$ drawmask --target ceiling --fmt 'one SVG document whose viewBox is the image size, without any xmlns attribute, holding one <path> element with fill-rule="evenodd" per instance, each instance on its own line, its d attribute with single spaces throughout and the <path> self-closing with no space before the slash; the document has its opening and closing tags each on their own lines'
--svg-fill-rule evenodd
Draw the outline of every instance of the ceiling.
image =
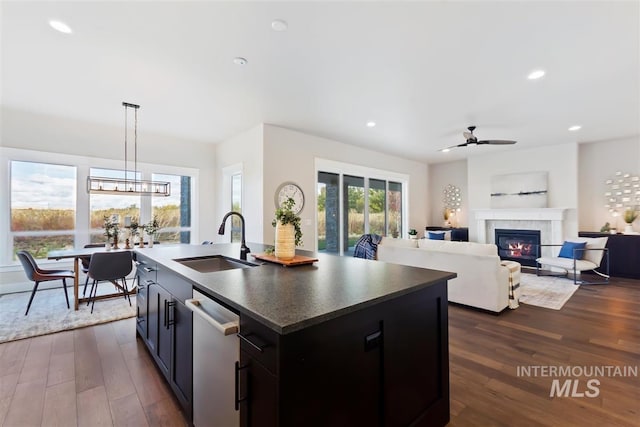
<svg viewBox="0 0 640 427">
<path fill-rule="evenodd" d="M 139 132 L 156 132 L 191 140 L 218 143 L 260 123 L 269 123 L 420 161 L 442 162 L 497 150 L 513 150 L 561 143 L 603 141 L 640 135 L 640 10 L 638 2 L 443 1 L 439 2 L 170 2 L 5 2 L 1 4 L 2 68 L 1 104 L 6 108 L 122 127 L 122 101 L 141 104 Z M 517 139 L 515 146 L 472 146 L 441 153 L 437 149 L 464 142 L 462 133 L 468 125 L 476 125 L 478 139 Z M 73 34 L 56 33 L 47 23 L 50 19 L 62 20 L 72 28 Z M 288 22 L 288 30 L 280 33 L 270 29 L 274 18 Z M 529 81 L 526 75 L 540 67 L 547 72 L 541 80 Z M 249 60 L 243 67 L 233 63 L 234 56 Z M 568 132 L 571 125 L 582 125 L 578 132 Z M 367 121 L 376 121 L 376 127 L 366 127 Z"/>
</svg>

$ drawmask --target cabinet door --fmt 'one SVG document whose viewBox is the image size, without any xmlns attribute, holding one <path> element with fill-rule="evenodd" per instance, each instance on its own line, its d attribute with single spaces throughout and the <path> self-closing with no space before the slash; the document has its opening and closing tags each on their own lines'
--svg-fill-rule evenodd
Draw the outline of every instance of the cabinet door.
<svg viewBox="0 0 640 427">
<path fill-rule="evenodd" d="M 147 290 L 148 284 L 140 274 L 137 278 L 138 282 L 136 300 L 136 311 L 137 309 L 136 324 L 137 330 L 140 336 L 145 340 L 147 340 L 148 325 Z"/>
<path fill-rule="evenodd" d="M 384 382 L 385 390 L 384 413 L 384 426 L 411 426 L 445 425 L 449 420 L 449 401 L 448 330 L 447 313 L 448 307 L 445 281 L 436 284 L 402 298 L 397 298 L 386 305 L 384 328 Z"/>
<path fill-rule="evenodd" d="M 169 323 L 169 310 L 172 303 L 171 295 L 158 284 L 154 284 L 148 287 L 148 344 L 156 360 L 159 367 L 166 377 L 169 378 L 171 351 L 171 327 Z"/>
<path fill-rule="evenodd" d="M 252 426 L 261 427 L 269 427 L 278 425 L 277 420 L 277 384 L 276 377 L 246 352 L 242 350 L 240 352 L 240 366 L 241 366 L 237 393 L 242 400 L 240 408 L 240 425 L 244 427 Z"/>
<path fill-rule="evenodd" d="M 192 338 L 193 324 L 192 311 L 179 301 L 174 299 L 171 309 L 170 321 L 172 328 L 172 348 L 171 385 L 183 408 L 189 413 L 191 412 L 192 394 L 193 363 L 192 356 Z"/>
</svg>

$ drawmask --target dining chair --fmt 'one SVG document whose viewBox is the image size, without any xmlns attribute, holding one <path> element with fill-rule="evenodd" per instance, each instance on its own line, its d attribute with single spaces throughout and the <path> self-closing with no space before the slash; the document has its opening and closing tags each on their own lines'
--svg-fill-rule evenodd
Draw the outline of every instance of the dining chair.
<svg viewBox="0 0 640 427">
<path fill-rule="evenodd" d="M 39 268 L 36 262 L 32 256 L 28 251 L 22 250 L 17 252 L 17 255 L 22 265 L 26 275 L 29 280 L 34 281 L 34 286 L 26 309 L 25 316 L 27 315 L 38 287 L 39 283 L 47 281 L 62 280 L 67 306 L 67 308 L 70 308 L 68 295 L 67 293 L 66 278 L 74 279 L 74 272 L 69 270 L 51 270 Z"/>
<path fill-rule="evenodd" d="M 89 265 L 88 276 L 93 280 L 90 292 L 88 304 L 91 303 L 91 314 L 93 312 L 97 291 L 97 285 L 99 281 L 110 281 L 119 287 L 124 293 L 124 298 L 128 300 L 131 307 L 131 303 L 128 288 L 126 282 L 126 276 L 133 270 L 132 255 L 130 251 L 119 251 L 117 252 L 99 252 L 92 254 Z"/>
<path fill-rule="evenodd" d="M 89 278 L 88 273 L 91 256 L 84 256 L 80 257 L 81 263 L 81 268 L 82 272 L 86 275 L 86 278 L 83 290 L 83 297 L 85 296 L 87 287 L 88 286 Z M 84 248 L 94 248 L 105 247 L 105 243 L 98 243 L 96 244 L 88 244 L 84 245 Z"/>
</svg>

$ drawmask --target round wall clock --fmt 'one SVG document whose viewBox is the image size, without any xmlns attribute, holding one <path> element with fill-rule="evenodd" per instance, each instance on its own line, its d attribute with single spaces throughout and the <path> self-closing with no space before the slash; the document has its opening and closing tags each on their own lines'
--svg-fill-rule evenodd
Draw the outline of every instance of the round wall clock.
<svg viewBox="0 0 640 427">
<path fill-rule="evenodd" d="M 275 202 L 276 208 L 281 207 L 283 202 L 286 201 L 289 197 L 293 199 L 295 203 L 293 207 L 294 214 L 298 214 L 303 208 L 304 204 L 304 194 L 301 188 L 296 184 L 292 182 L 283 182 L 277 189 L 275 193 Z"/>
</svg>

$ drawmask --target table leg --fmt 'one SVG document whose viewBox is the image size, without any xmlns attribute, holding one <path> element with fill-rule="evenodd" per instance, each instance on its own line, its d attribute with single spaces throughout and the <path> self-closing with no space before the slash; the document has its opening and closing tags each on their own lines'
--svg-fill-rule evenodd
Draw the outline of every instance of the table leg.
<svg viewBox="0 0 640 427">
<path fill-rule="evenodd" d="M 79 273 L 80 259 L 81 258 L 78 257 L 74 258 L 74 306 L 76 311 L 78 310 L 79 306 Z"/>
</svg>

